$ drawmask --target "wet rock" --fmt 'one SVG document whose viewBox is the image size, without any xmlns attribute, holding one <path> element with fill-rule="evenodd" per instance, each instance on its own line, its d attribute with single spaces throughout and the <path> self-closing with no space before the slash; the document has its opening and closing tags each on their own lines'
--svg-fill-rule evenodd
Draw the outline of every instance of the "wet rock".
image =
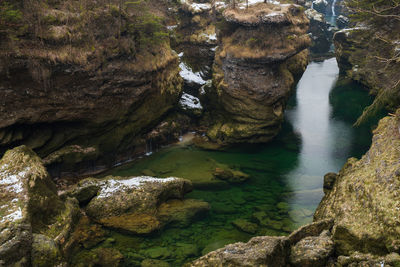
<svg viewBox="0 0 400 267">
<path fill-rule="evenodd" d="M 154 247 L 149 249 L 144 252 L 147 257 L 154 259 L 163 259 L 168 258 L 171 254 L 171 252 L 167 249 L 169 248 L 163 247 Z"/>
<path fill-rule="evenodd" d="M 323 198 L 314 215 L 314 221 L 332 217 L 335 221 L 332 232 L 336 250 L 339 255 L 348 255 L 355 251 L 380 255 L 389 253 L 392 249 L 392 245 L 397 243 L 400 235 L 399 220 L 397 208 L 400 204 L 400 197 L 397 192 L 400 182 L 396 173 L 400 166 L 398 159 L 399 155 L 400 140 L 398 136 L 399 122 L 397 116 L 383 118 L 375 130 L 371 146 L 368 152 L 359 160 L 350 158 L 339 173 L 333 187 Z"/>
<path fill-rule="evenodd" d="M 70 238 L 69 238 L 67 246 L 73 249 L 78 247 L 78 248 L 82 247 L 86 249 L 91 249 L 97 245 L 101 242 L 105 240 L 106 231 L 98 224 L 91 222 L 87 216 L 83 216 L 79 221 Z"/>
<path fill-rule="evenodd" d="M 112 248 L 97 248 L 95 249 L 90 251 L 80 255 L 80 256 L 77 262 L 74 262 L 75 266 L 86 266 L 93 267 L 97 266 L 106 267 L 118 267 L 123 260 L 124 258 L 120 251 L 116 249 Z"/>
<path fill-rule="evenodd" d="M 176 246 L 177 244 L 176 254 L 181 256 L 184 258 L 198 256 L 199 252 L 199 248 L 195 245 L 193 244 L 177 243 Z"/>
<path fill-rule="evenodd" d="M 253 234 L 254 234 L 257 232 L 258 228 L 257 224 L 252 223 L 244 219 L 237 219 L 232 222 L 232 226 L 233 224 L 237 229 L 246 233 Z"/>
<path fill-rule="evenodd" d="M 286 238 L 276 237 L 269 237 L 265 236 L 263 237 L 255 237 L 245 244 L 241 242 L 228 245 L 220 249 L 213 251 L 193 262 L 190 266 L 285 266 L 287 255 L 286 255 L 288 244 Z"/>
<path fill-rule="evenodd" d="M 293 266 L 310 267 L 314 266 L 319 267 L 325 266 L 329 258 L 333 255 L 334 249 L 334 244 L 332 240 L 328 231 L 324 231 L 318 236 L 313 236 L 304 238 L 291 248 L 290 262 Z"/>
<path fill-rule="evenodd" d="M 148 259 L 142 260 L 141 267 L 170 267 L 170 264 L 168 262 L 160 260 Z"/>
<path fill-rule="evenodd" d="M 398 266 L 400 263 L 400 255 L 397 253 L 391 253 L 385 256 L 378 256 L 370 254 L 364 254 L 357 252 L 356 252 L 348 256 L 344 256 L 342 255 L 338 257 L 337 262 L 337 266 L 382 266 L 382 264 L 385 266 Z"/>
<path fill-rule="evenodd" d="M 335 173 L 328 173 L 324 175 L 324 180 L 323 187 L 325 195 L 329 190 L 331 190 L 332 189 L 334 184 L 336 180 L 338 175 Z"/>
<path fill-rule="evenodd" d="M 226 166 L 222 166 L 222 165 L 214 169 L 213 176 L 219 179 L 224 180 L 225 180 L 231 183 L 240 183 L 245 181 L 249 179 L 249 175 L 246 174 L 238 170 L 234 170 Z"/>
<path fill-rule="evenodd" d="M 158 211 L 158 217 L 162 225 L 168 225 L 176 227 L 186 227 L 190 225 L 192 221 L 194 221 L 206 215 L 210 209 L 210 205 L 206 202 L 198 200 L 192 199 L 188 199 L 184 200 L 170 200 L 160 205 Z"/>
<path fill-rule="evenodd" d="M 138 234 L 142 234 L 149 233 L 163 227 L 168 224 L 180 226 L 188 225 L 195 218 L 205 214 L 209 210 L 209 206 L 206 202 L 188 199 L 182 200 L 184 194 L 190 191 L 192 187 L 190 181 L 178 178 L 172 178 L 134 177 L 127 179 L 123 179 L 120 177 L 110 177 L 101 180 L 89 179 L 83 181 L 81 185 L 96 183 L 101 186 L 97 196 L 90 201 L 86 208 L 87 214 L 98 223 L 110 227 L 124 230 Z"/>
<path fill-rule="evenodd" d="M 277 135 L 280 129 L 287 100 L 291 92 L 291 88 L 297 77 L 301 76 L 307 63 L 307 53 L 304 49 L 309 46 L 310 40 L 306 32 L 308 28 L 308 20 L 298 6 L 292 5 L 268 5 L 260 3 L 247 9 L 227 9 L 223 14 L 224 19 L 229 27 L 222 29 L 218 37 L 219 43 L 216 54 L 213 70 L 213 93 L 216 98 L 211 126 L 207 133 L 211 141 L 221 144 L 227 144 L 245 142 L 267 142 Z M 286 36 L 284 41 L 280 38 L 284 35 Z"/>
</svg>

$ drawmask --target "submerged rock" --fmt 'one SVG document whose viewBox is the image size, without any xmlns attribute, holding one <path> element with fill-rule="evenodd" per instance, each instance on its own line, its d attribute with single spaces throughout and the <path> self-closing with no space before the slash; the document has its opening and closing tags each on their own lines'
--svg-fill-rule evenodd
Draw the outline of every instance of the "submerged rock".
<svg viewBox="0 0 400 267">
<path fill-rule="evenodd" d="M 195 218 L 205 213 L 209 210 L 209 205 L 204 201 L 190 199 L 182 200 L 185 193 L 189 192 L 192 188 L 190 181 L 179 178 L 156 178 L 143 176 L 124 179 L 120 177 L 109 177 L 103 180 L 89 179 L 82 182 L 79 186 L 83 189 L 88 186 L 98 185 L 98 190 L 97 195 L 91 199 L 86 208 L 86 213 L 97 222 L 105 226 L 128 231 L 137 234 L 144 234 L 152 232 L 161 228 L 168 224 L 177 225 L 188 225 Z"/>
<path fill-rule="evenodd" d="M 232 226 L 233 225 L 239 230 L 250 234 L 254 234 L 256 233 L 258 229 L 258 225 L 250 222 L 244 219 L 237 219 L 232 222 Z"/>
<path fill-rule="evenodd" d="M 286 103 L 296 79 L 303 73 L 307 64 L 307 48 L 310 44 L 310 39 L 306 33 L 308 28 L 308 20 L 298 5 L 273 5 L 260 3 L 245 9 L 227 9 L 223 14 L 226 27 L 222 28 L 218 37 L 219 43 L 216 54 L 213 70 L 213 93 L 217 99 L 213 108 L 213 120 L 207 135 L 211 140 L 220 144 L 226 144 L 244 142 L 265 142 L 271 140 L 279 132 Z M 282 36 L 286 36 L 284 40 Z"/>
</svg>

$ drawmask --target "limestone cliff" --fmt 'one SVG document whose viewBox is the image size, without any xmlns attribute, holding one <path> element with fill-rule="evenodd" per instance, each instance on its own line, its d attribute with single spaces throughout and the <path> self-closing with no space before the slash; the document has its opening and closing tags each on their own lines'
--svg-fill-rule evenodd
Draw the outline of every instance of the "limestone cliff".
<svg viewBox="0 0 400 267">
<path fill-rule="evenodd" d="M 168 35 L 161 19 L 166 16 L 167 4 L 163 1 L 155 5 L 154 1 L 122 4 L 118 1 L 87 1 L 83 4 L 75 1 L 54 1 L 50 3 L 26 1 L 16 1 L 12 8 L 21 15 L 16 22 L 9 21 L 9 25 L 18 25 L 18 31 L 2 33 L 0 56 L 0 149 L 3 153 L 7 147 L 24 144 L 33 149 L 43 157 L 61 149 L 64 154 L 70 151 L 65 147 L 78 146 L 73 152 L 82 156 L 70 156 L 71 165 L 76 161 L 90 162 L 107 155 L 107 164 L 114 162 L 122 155 L 129 155 L 145 152 L 145 134 L 155 127 L 165 113 L 176 105 L 180 95 L 182 82 L 179 75 L 178 56 L 170 49 Z"/>
<path fill-rule="evenodd" d="M 399 87 L 400 89 L 400 62 L 399 58 L 400 44 L 400 22 L 394 19 L 379 25 L 367 22 L 363 23 L 358 23 L 355 27 L 339 31 L 334 36 L 335 51 L 340 70 L 349 77 L 363 84 L 370 89 L 373 94 L 378 95 L 373 106 L 371 106 L 370 111 L 374 111 L 378 108 L 384 107 L 395 110 L 400 102 Z"/>
<path fill-rule="evenodd" d="M 306 49 L 310 44 L 310 40 L 306 32 L 308 28 L 308 21 L 301 7 L 296 5 L 280 5 L 259 3 L 246 9 L 227 9 L 223 14 L 224 20 L 221 24 L 218 36 L 219 44 L 216 54 L 213 70 L 213 87 L 210 93 L 215 95 L 216 101 L 211 108 L 214 120 L 207 134 L 211 140 L 224 144 L 243 142 L 265 142 L 270 140 L 279 132 L 287 99 L 290 95 L 296 79 L 301 76 L 306 66 L 308 53 Z"/>
</svg>

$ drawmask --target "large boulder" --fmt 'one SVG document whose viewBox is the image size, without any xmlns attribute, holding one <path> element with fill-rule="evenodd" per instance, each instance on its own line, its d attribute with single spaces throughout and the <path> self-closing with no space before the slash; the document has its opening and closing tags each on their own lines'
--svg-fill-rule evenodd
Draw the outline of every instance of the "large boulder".
<svg viewBox="0 0 400 267">
<path fill-rule="evenodd" d="M 190 181 L 184 179 L 172 177 L 168 178 L 157 178 L 144 176 L 125 179 L 118 177 L 110 177 L 103 179 L 96 179 L 90 178 L 81 182 L 78 187 L 72 191 L 74 195 L 85 196 L 81 199 L 86 200 L 91 199 L 86 208 L 86 213 L 95 221 L 105 226 L 127 231 L 137 234 L 144 234 L 152 232 L 161 228 L 168 224 L 180 226 L 186 226 L 195 218 L 202 215 L 208 211 L 209 207 L 208 203 L 199 200 L 187 199 L 183 199 L 184 194 L 188 192 L 192 189 L 192 185 Z"/>
<path fill-rule="evenodd" d="M 240 242 L 227 245 L 224 247 L 211 252 L 192 262 L 190 266 L 229 266 L 233 267 L 246 266 L 272 266 L 286 266 L 290 263 L 290 259 L 294 260 L 298 260 L 300 250 L 306 253 L 307 256 L 300 255 L 303 260 L 307 258 L 310 263 L 318 259 L 324 261 L 332 254 L 332 241 L 328 238 L 333 222 L 332 220 L 323 220 L 306 225 L 298 229 L 287 237 L 283 237 L 261 236 L 252 238 L 249 242 L 245 243 Z M 311 241 L 314 246 L 306 246 Z M 323 252 L 323 256 L 318 256 L 319 252 Z"/>
<path fill-rule="evenodd" d="M 306 9 L 305 13 L 307 17 L 310 21 L 310 27 L 309 31 L 311 35 L 312 41 L 312 45 L 310 48 L 311 52 L 317 54 L 321 54 L 329 52 L 332 42 L 333 34 L 332 30 L 330 26 L 326 21 L 324 15 L 320 13 L 314 9 Z"/>
<path fill-rule="evenodd" d="M 332 189 L 325 195 L 315 213 L 314 220 L 319 220 L 329 218 L 335 218 L 335 223 L 332 230 L 336 251 L 340 255 L 349 255 L 355 251 L 380 255 L 400 251 L 400 219 L 398 215 L 398 210 L 400 206 L 400 198 L 398 191 L 400 184 L 400 164 L 399 160 L 400 154 L 399 121 L 400 111 L 396 115 L 387 117 L 381 120 L 374 132 L 371 148 L 360 160 L 353 158 L 349 159 L 337 176 Z"/>
<path fill-rule="evenodd" d="M 213 95 L 215 103 L 212 103 L 213 117 L 207 136 L 214 142 L 225 144 L 244 142 L 266 142 L 276 136 L 280 129 L 287 100 L 291 93 L 296 79 L 302 74 L 306 67 L 308 54 L 306 49 L 310 44 L 310 39 L 306 33 L 309 22 L 300 6 L 294 5 L 275 5 L 259 3 L 251 6 L 247 9 L 227 9 L 223 14 L 224 25 L 218 35 L 219 45 L 217 49 L 213 70 L 213 87 L 209 94 Z"/>
<path fill-rule="evenodd" d="M 42 160 L 30 149 L 25 146 L 20 146 L 5 153 L 0 162 L 0 212 L 1 216 L 0 223 L 0 262 L 6 266 L 17 264 L 28 267 L 31 263 L 40 262 L 47 258 L 47 263 L 54 265 L 62 261 L 58 249 L 63 246 L 64 242 L 68 237 L 79 212 L 78 202 L 69 198 L 65 203 L 58 197 L 56 188 L 44 166 Z"/>
</svg>

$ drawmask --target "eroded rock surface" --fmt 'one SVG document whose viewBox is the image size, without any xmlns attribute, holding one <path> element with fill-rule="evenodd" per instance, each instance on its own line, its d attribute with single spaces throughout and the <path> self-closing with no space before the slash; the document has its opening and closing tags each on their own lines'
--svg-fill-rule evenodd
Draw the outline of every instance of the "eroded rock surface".
<svg viewBox="0 0 400 267">
<path fill-rule="evenodd" d="M 179 226 L 187 226 L 191 221 L 197 217 L 205 214 L 209 209 L 208 203 L 199 200 L 187 199 L 183 199 L 184 194 L 192 190 L 192 185 L 190 181 L 179 178 L 172 177 L 168 178 L 157 178 L 145 177 L 133 177 L 128 179 L 124 179 L 120 177 L 110 177 L 100 180 L 91 178 L 82 181 L 77 188 L 71 191 L 71 194 L 78 196 L 81 200 L 86 201 L 91 198 L 86 208 L 86 213 L 95 221 L 105 226 L 128 231 L 137 234 L 143 234 L 152 232 L 161 228 L 168 224 Z"/>
<path fill-rule="evenodd" d="M 50 178 L 40 158 L 30 149 L 25 146 L 21 146 L 7 152 L 0 161 L 0 212 L 1 216 L 0 223 L 0 263 L 6 266 L 18 265 L 27 266 L 38 263 L 38 267 L 42 263 L 51 264 L 46 266 L 55 265 L 61 262 L 61 253 L 59 249 L 68 237 L 76 219 L 79 214 L 78 201 L 69 198 L 65 203 L 58 197 L 55 185 Z"/>
<path fill-rule="evenodd" d="M 310 44 L 310 40 L 306 32 L 308 28 L 308 20 L 298 5 L 276 5 L 259 3 L 246 9 L 227 9 L 223 14 L 225 26 L 221 30 L 218 36 L 219 44 L 216 54 L 213 77 L 213 93 L 217 100 L 213 109 L 214 121 L 207 134 L 212 141 L 224 144 L 243 142 L 262 142 L 271 140 L 279 131 L 286 103 L 295 81 L 304 72 L 307 62 L 307 53 L 306 49 Z"/>
<path fill-rule="evenodd" d="M 359 160 L 352 158 L 348 160 L 338 175 L 332 189 L 325 195 L 314 215 L 315 220 L 334 218 L 333 237 L 338 255 L 348 255 L 356 251 L 380 255 L 398 251 L 400 242 L 400 232 L 398 212 L 400 208 L 400 198 L 397 191 L 400 186 L 399 172 L 400 166 L 399 158 L 400 154 L 399 112 L 394 116 L 382 119 L 374 133 L 371 149 Z"/>
</svg>

